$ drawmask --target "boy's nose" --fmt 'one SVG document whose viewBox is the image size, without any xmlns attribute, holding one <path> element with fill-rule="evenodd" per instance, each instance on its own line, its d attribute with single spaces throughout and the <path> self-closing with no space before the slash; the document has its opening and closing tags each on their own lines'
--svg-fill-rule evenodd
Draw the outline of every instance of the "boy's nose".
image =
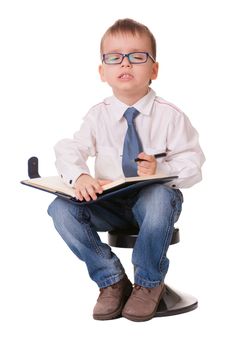
<svg viewBox="0 0 230 350">
<path fill-rule="evenodd" d="M 131 66 L 131 64 L 128 58 L 129 57 L 124 57 L 122 62 L 121 65 L 122 67 L 126 66 L 124 67 Z"/>
</svg>

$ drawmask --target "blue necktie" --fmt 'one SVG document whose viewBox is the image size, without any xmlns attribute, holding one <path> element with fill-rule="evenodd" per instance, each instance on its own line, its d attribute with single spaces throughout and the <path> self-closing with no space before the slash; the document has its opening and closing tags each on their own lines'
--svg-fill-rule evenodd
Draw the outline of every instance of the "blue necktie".
<svg viewBox="0 0 230 350">
<path fill-rule="evenodd" d="M 125 111 L 124 116 L 127 121 L 128 125 L 127 133 L 126 133 L 124 141 L 123 153 L 122 162 L 122 166 L 124 174 L 126 177 L 137 176 L 137 165 L 135 161 L 134 160 L 137 156 L 142 150 L 142 146 L 135 127 L 134 120 L 134 119 L 140 112 L 133 107 L 130 107 Z"/>
</svg>

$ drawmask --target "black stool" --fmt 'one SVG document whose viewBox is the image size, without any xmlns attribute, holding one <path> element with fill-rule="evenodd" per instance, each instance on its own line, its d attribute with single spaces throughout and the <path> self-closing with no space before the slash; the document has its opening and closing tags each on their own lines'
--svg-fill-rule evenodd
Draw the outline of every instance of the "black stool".
<svg viewBox="0 0 230 350">
<path fill-rule="evenodd" d="M 187 312 L 191 311 L 197 308 L 198 304 L 197 299 L 192 296 L 173 290 L 168 286 L 166 284 L 166 291 L 160 302 L 156 313 L 156 317 L 169 316 Z M 133 248 L 138 235 L 138 228 L 130 228 L 130 230 L 113 230 L 108 232 L 108 244 L 113 247 L 128 248 Z M 174 244 L 178 243 L 180 239 L 179 236 L 179 229 L 175 227 L 173 234 L 172 239 L 170 244 Z"/>
</svg>

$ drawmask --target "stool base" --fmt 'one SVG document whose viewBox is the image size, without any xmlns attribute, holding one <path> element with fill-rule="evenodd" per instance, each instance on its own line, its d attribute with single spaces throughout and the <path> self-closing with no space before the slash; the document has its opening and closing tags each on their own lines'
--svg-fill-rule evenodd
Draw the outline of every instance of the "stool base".
<svg viewBox="0 0 230 350">
<path fill-rule="evenodd" d="M 166 284 L 166 291 L 161 300 L 158 307 L 155 317 L 171 316 L 192 311 L 198 307 L 198 303 L 197 299 L 192 296 L 187 294 L 181 293 L 172 289 L 168 286 Z"/>
</svg>

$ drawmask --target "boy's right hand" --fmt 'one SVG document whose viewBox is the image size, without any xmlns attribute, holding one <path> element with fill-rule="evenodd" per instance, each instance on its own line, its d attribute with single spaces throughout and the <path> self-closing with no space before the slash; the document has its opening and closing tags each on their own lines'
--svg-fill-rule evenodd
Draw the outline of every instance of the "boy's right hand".
<svg viewBox="0 0 230 350">
<path fill-rule="evenodd" d="M 90 201 L 91 199 L 96 200 L 97 198 L 97 193 L 101 194 L 103 191 L 102 186 L 101 188 L 101 183 L 89 175 L 87 174 L 81 174 L 75 183 L 75 190 L 76 198 L 81 201 L 83 200 Z"/>
</svg>

